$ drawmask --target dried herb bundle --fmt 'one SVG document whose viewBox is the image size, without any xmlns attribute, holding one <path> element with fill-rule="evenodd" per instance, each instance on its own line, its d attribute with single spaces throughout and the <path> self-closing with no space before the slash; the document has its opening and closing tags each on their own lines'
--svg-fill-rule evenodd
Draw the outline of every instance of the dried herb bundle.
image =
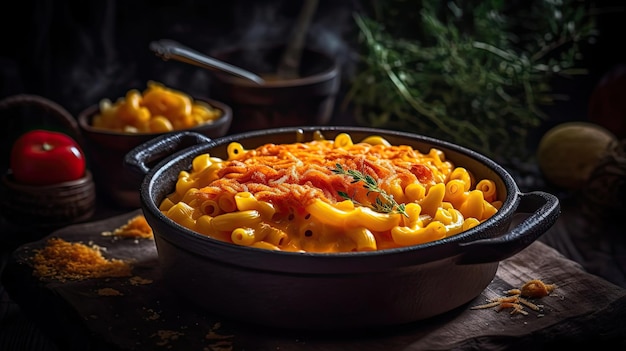
<svg viewBox="0 0 626 351">
<path fill-rule="evenodd" d="M 378 127 L 410 131 L 443 139 L 468 147 L 494 158 L 527 157 L 527 136 L 530 129 L 539 125 L 546 117 L 539 106 L 553 102 L 559 97 L 551 91 L 551 82 L 557 75 L 568 76 L 587 73 L 583 68 L 576 67 L 581 56 L 581 44 L 595 34 L 593 18 L 583 2 L 574 0 L 521 2 L 517 4 L 503 1 L 412 1 L 391 0 L 376 2 L 371 15 L 360 14 L 355 16 L 364 45 L 361 67 L 351 83 L 345 103 L 354 108 L 358 123 Z"/>
</svg>

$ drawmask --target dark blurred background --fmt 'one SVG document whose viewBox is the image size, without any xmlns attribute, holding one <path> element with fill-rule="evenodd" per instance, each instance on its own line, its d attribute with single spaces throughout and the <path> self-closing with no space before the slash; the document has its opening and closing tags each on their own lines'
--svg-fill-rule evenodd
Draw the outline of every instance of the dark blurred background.
<svg viewBox="0 0 626 351">
<path fill-rule="evenodd" d="M 165 62 L 155 56 L 148 48 L 150 41 L 166 38 L 173 39 L 203 52 L 240 44 L 284 42 L 289 34 L 302 2 L 282 0 L 180 1 L 109 1 L 89 2 L 74 0 L 23 0 L 4 8 L 0 13 L 0 24 L 2 43 L 0 47 L 0 97 L 23 93 L 39 94 L 58 102 L 74 115 L 102 98 L 122 96 L 129 88 L 144 87 L 147 80 L 156 80 L 198 95 L 209 94 L 211 73 L 205 70 L 176 62 Z M 585 104 L 591 90 L 601 76 L 614 65 L 625 62 L 624 45 L 626 28 L 623 3 L 616 0 L 593 1 L 599 13 L 597 25 L 599 33 L 595 42 L 585 49 L 583 63 L 590 70 L 588 75 L 557 87 L 571 93 L 572 108 L 565 119 L 581 119 L 586 117 Z M 363 0 L 321 0 L 311 27 L 307 45 L 325 50 L 336 56 L 342 66 L 344 77 L 349 77 L 358 58 L 356 41 L 357 33 L 352 13 L 369 8 L 371 2 Z"/>
<path fill-rule="evenodd" d="M 57 102 L 75 116 L 84 109 L 104 98 L 115 99 L 122 96 L 130 89 L 144 89 L 147 81 L 154 80 L 196 96 L 211 97 L 211 84 L 213 73 L 205 69 L 175 61 L 163 61 L 148 48 L 151 41 L 169 38 L 204 53 L 235 46 L 284 43 L 290 34 L 303 2 L 283 0 L 177 1 L 110 1 L 89 2 L 74 0 L 22 0 L 0 10 L 0 98 L 18 94 L 36 94 Z M 581 45 L 581 59 L 578 65 L 588 70 L 587 74 L 553 81 L 553 91 L 568 98 L 553 106 L 544 106 L 550 119 L 530 133 L 536 140 L 551 126 L 564 121 L 587 120 L 589 97 L 604 75 L 626 62 L 624 50 L 626 27 L 625 5 L 619 0 L 582 0 L 592 11 L 596 19 L 597 34 Z M 355 124 L 353 116 L 341 109 L 343 97 L 358 66 L 362 48 L 358 41 L 359 31 L 354 19 L 354 13 L 371 11 L 380 2 L 371 0 L 320 0 L 307 37 L 307 46 L 326 52 L 335 57 L 341 69 L 342 83 L 331 124 Z M 16 135 L 12 130 L 22 122 L 7 114 L 0 113 L 5 128 L 0 139 L 0 164 L 4 170 L 8 161 L 8 151 Z M 467 10 L 482 2 L 471 0 L 458 2 Z M 413 6 L 411 1 L 393 0 L 397 6 Z"/>
<path fill-rule="evenodd" d="M 17 94 L 36 94 L 57 102 L 75 116 L 82 110 L 104 98 L 115 99 L 122 96 L 131 88 L 144 89 L 147 81 L 154 80 L 196 96 L 211 97 L 211 83 L 213 73 L 205 69 L 174 61 L 164 61 L 149 50 L 150 41 L 162 39 L 172 39 L 204 53 L 233 46 L 284 43 L 290 34 L 303 2 L 283 0 L 179 1 L 134 1 L 22 0 L 0 10 L 0 98 Z M 530 134 L 536 139 L 552 125 L 568 120 L 586 120 L 589 97 L 601 78 L 617 65 L 626 63 L 624 50 L 626 27 L 624 5 L 619 0 L 583 0 L 596 16 L 597 35 L 581 47 L 582 59 L 579 66 L 588 69 L 588 73 L 569 79 L 558 79 L 553 82 L 553 91 L 569 99 L 564 103 L 544 108 L 551 118 Z M 371 12 L 380 2 L 369 0 L 320 0 L 307 37 L 307 46 L 324 51 L 335 57 L 341 67 L 342 83 L 331 124 L 354 124 L 353 116 L 340 109 L 342 98 L 357 67 L 362 49 L 358 42 L 358 30 L 353 15 L 357 12 Z M 6 167 L 9 149 L 17 135 L 10 130 L 21 128 L 9 115 L 0 113 L 6 127 L 1 139 L 0 167 Z M 482 1 L 472 0 L 459 2 L 469 9 Z M 393 0 L 397 6 L 412 6 L 412 1 Z M 417 7 L 422 1 L 414 1 Z"/>
<path fill-rule="evenodd" d="M 0 15 L 3 41 L 0 58 L 0 96 L 22 93 L 39 94 L 59 102 L 74 115 L 89 105 L 98 102 L 101 98 L 123 96 L 129 88 L 143 88 L 148 80 L 155 80 L 190 93 L 202 96 L 209 94 L 211 75 L 209 71 L 173 61 L 165 62 L 149 51 L 149 43 L 154 40 L 169 38 L 205 53 L 239 44 L 284 43 L 300 10 L 301 1 L 262 1 L 237 0 L 229 1 L 112 1 L 90 2 L 68 0 L 32 1 L 14 2 L 12 10 L 4 9 Z M 355 36 L 352 12 L 359 9 L 358 1 L 339 1 L 321 0 L 309 33 L 307 45 L 333 54 L 345 68 L 356 60 L 353 43 Z"/>
</svg>

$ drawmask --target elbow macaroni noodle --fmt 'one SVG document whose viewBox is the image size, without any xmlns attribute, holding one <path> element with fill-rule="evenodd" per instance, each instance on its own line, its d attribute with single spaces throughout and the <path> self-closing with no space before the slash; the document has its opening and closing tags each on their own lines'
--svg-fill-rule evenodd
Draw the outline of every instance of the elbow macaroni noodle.
<svg viewBox="0 0 626 351">
<path fill-rule="evenodd" d="M 174 192 L 168 195 L 159 206 L 165 215 L 181 225 L 204 235 L 235 244 L 273 250 L 305 252 L 341 252 L 378 250 L 420 244 L 444 238 L 472 228 L 493 215 L 503 204 L 497 198 L 496 183 L 488 178 L 475 181 L 470 171 L 446 161 L 443 151 L 432 149 L 426 155 L 406 145 L 392 145 L 381 136 L 369 136 L 359 143 L 354 142 L 349 134 L 342 133 L 333 140 L 320 139 L 304 143 L 282 144 L 266 144 L 249 151 L 236 141 L 228 145 L 226 160 L 208 154 L 198 155 L 193 161 L 191 170 L 180 172 Z M 332 171 L 338 164 L 347 169 L 356 170 L 375 179 L 380 189 L 393 197 L 398 204 L 404 204 L 404 213 L 375 211 L 373 204 L 380 199 L 380 194 L 366 189 L 362 183 L 345 174 L 337 174 Z M 340 196 L 340 192 L 351 195 L 350 199 Z"/>
<path fill-rule="evenodd" d="M 130 90 L 121 98 L 114 102 L 108 99 L 102 99 L 99 104 L 99 112 L 93 117 L 92 127 L 126 133 L 161 133 L 190 128 L 203 124 L 212 123 L 222 116 L 222 111 L 202 101 L 195 100 L 187 94 L 167 87 L 160 83 L 149 81 L 144 92 L 134 89 Z"/>
</svg>

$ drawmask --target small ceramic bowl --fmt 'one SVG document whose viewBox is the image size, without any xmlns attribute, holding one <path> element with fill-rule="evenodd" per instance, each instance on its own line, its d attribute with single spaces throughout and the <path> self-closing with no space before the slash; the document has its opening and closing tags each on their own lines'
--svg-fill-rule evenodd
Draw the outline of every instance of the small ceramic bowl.
<svg viewBox="0 0 626 351">
<path fill-rule="evenodd" d="M 129 151 L 153 138 L 168 133 L 126 133 L 102 129 L 93 127 L 92 120 L 99 110 L 99 105 L 92 105 L 81 112 L 78 116 L 78 123 L 87 148 L 88 161 L 93 171 L 94 178 L 99 195 L 113 203 L 117 208 L 140 208 L 139 190 L 142 179 L 132 172 L 125 169 L 123 162 L 124 157 Z M 222 111 L 222 116 L 211 123 L 203 124 L 183 130 L 196 132 L 210 138 L 215 138 L 223 136 L 228 132 L 232 121 L 232 112 L 229 106 L 219 101 L 202 98 L 195 98 L 196 101 L 204 102 Z"/>
<path fill-rule="evenodd" d="M 226 73 L 217 73 L 215 79 L 211 83 L 211 95 L 233 108 L 234 120 L 229 133 L 234 133 L 280 127 L 311 125 L 327 125 L 332 117 L 341 81 L 340 69 L 335 59 L 325 53 L 305 48 L 302 55 L 298 77 L 288 78 L 280 77 L 276 72 L 281 55 L 284 50 L 283 46 L 272 47 L 224 49 L 213 53 L 213 56 L 223 61 L 248 70 L 261 76 L 265 81 L 262 85 Z"/>
</svg>

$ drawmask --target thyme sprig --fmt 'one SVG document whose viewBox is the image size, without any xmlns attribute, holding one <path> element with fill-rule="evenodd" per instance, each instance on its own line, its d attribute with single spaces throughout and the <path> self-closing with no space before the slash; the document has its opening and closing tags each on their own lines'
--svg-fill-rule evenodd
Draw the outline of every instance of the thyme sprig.
<svg viewBox="0 0 626 351">
<path fill-rule="evenodd" d="M 368 190 L 367 195 L 373 192 L 378 194 L 374 203 L 370 205 L 359 203 L 354 197 L 342 191 L 338 191 L 339 196 L 345 199 L 353 202 L 358 205 L 369 207 L 378 212 L 383 213 L 397 213 L 408 217 L 405 204 L 399 204 L 395 201 L 394 197 L 379 187 L 375 179 L 369 175 L 364 174 L 356 170 L 350 169 L 346 170 L 341 164 L 337 163 L 336 165 L 336 169 L 332 169 L 333 173 L 352 177 L 354 179 L 350 182 L 353 183 L 363 182 L 363 187 Z"/>
</svg>

